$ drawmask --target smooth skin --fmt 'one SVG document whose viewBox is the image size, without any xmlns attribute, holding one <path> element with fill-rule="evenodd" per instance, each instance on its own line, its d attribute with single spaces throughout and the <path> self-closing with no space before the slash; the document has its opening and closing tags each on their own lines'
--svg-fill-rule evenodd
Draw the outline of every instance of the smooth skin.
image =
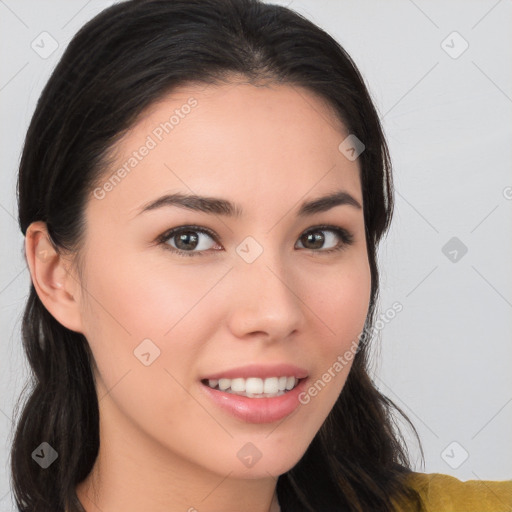
<svg viewBox="0 0 512 512">
<path fill-rule="evenodd" d="M 205 396 L 200 379 L 206 375 L 254 363 L 290 363 L 308 369 L 310 383 L 315 383 L 358 338 L 363 329 L 369 306 L 371 280 L 365 237 L 363 210 L 346 204 L 306 217 L 296 216 L 301 203 L 343 189 L 363 204 L 358 160 L 348 160 L 337 147 L 349 134 L 327 104 L 309 90 L 289 85 L 252 85 L 239 80 L 223 85 L 190 85 L 175 91 L 147 111 L 116 147 L 115 162 L 104 175 L 105 181 L 141 147 L 156 128 L 192 97 L 198 102 L 127 175 L 100 199 L 91 194 L 87 204 L 85 243 L 80 250 L 82 278 L 72 264 L 74 255 L 58 254 L 48 240 L 45 223 L 38 221 L 30 225 L 26 238 L 26 255 L 34 285 L 47 310 L 65 327 L 84 334 L 93 352 L 100 412 L 100 453 L 92 472 L 76 491 L 87 512 L 175 512 L 265 512 L 278 510 L 275 495 L 276 479 L 299 461 L 339 396 L 351 366 L 350 361 L 317 395 L 282 421 L 264 424 L 249 424 L 218 408 Z M 168 192 L 225 198 L 239 205 L 244 214 L 233 218 L 168 206 L 139 213 L 144 205 Z M 177 235 L 160 244 L 156 239 L 171 228 L 190 225 L 210 228 L 218 238 L 195 231 L 199 244 L 180 245 Z M 344 243 L 332 230 L 313 230 L 324 244 L 308 240 L 305 234 L 322 223 L 337 226 L 352 233 L 353 243 L 329 254 L 324 251 Z M 133 353 L 146 338 L 160 349 L 160 355 L 147 367 Z M 251 264 L 243 259 L 236 248 L 250 235 L 264 251 Z M 249 441 L 262 453 L 261 459 L 249 469 L 236 455 Z M 172 247 L 195 253 L 192 257 L 171 252 Z"/>
</svg>

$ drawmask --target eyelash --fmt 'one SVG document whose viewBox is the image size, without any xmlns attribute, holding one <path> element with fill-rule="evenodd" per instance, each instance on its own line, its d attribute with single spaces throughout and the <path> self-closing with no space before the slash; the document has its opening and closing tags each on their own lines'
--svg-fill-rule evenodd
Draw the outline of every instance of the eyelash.
<svg viewBox="0 0 512 512">
<path fill-rule="evenodd" d="M 183 251 L 175 248 L 165 243 L 182 231 L 191 231 L 205 234 L 211 237 L 217 243 L 217 235 L 210 229 L 193 225 L 186 225 L 177 227 L 167 231 L 158 237 L 156 241 L 166 249 L 177 255 L 190 257 L 193 256 L 203 256 L 206 251 Z M 303 234 L 313 233 L 317 231 L 329 231 L 335 233 L 343 241 L 335 247 L 327 250 L 304 249 L 315 253 L 330 254 L 344 249 L 348 246 L 352 245 L 354 237 L 350 232 L 343 228 L 331 225 L 319 225 L 311 228 L 303 232 Z"/>
</svg>

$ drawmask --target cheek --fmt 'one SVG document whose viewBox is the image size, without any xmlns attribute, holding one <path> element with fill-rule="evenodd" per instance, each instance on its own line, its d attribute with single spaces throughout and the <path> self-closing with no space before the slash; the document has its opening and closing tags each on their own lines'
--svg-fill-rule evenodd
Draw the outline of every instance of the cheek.
<svg viewBox="0 0 512 512">
<path fill-rule="evenodd" d="M 323 335 L 315 339 L 315 345 L 308 348 L 314 362 L 315 374 L 307 390 L 302 402 L 311 411 L 315 409 L 314 428 L 318 428 L 330 411 L 343 388 L 351 368 L 365 323 L 368 312 L 371 289 L 371 276 L 368 260 L 360 255 L 336 270 L 336 275 L 324 273 L 322 278 L 307 282 L 316 283 L 314 287 L 309 284 L 310 290 L 307 294 L 309 307 L 318 316 L 316 325 Z"/>
<path fill-rule="evenodd" d="M 111 254 L 108 259 L 116 261 L 115 265 L 108 267 L 101 264 L 102 258 L 98 257 L 89 267 L 88 271 L 90 275 L 89 292 L 97 300 L 93 300 L 94 313 L 102 315 L 102 324 L 129 337 L 134 342 L 138 339 L 150 338 L 163 342 L 173 336 L 173 331 L 182 330 L 184 322 L 196 330 L 200 327 L 197 323 L 197 311 L 201 309 L 201 318 L 204 319 L 205 309 L 197 306 L 210 289 L 217 283 L 225 272 L 224 268 L 212 267 L 207 271 L 202 271 L 193 265 L 183 265 L 161 257 L 153 259 L 132 254 L 126 257 L 120 254 L 113 258 Z"/>
<path fill-rule="evenodd" d="M 141 389 L 154 389 L 154 400 L 160 399 L 165 403 L 187 398 L 176 393 L 171 396 L 162 390 L 176 387 L 176 381 L 188 387 L 196 377 L 195 368 L 205 340 L 210 339 L 212 326 L 219 324 L 214 319 L 216 311 L 209 299 L 208 292 L 220 281 L 226 270 L 218 267 L 199 271 L 196 265 L 171 263 L 165 258 L 144 258 L 135 252 L 128 255 L 121 251 L 114 255 L 113 247 L 104 249 L 104 254 L 95 253 L 95 258 L 90 258 L 87 269 L 88 279 L 88 309 L 85 316 L 86 336 L 90 344 L 101 377 L 102 385 L 109 389 L 123 378 L 123 387 L 129 386 L 128 381 L 141 383 Z M 115 261 L 115 265 L 102 265 L 103 261 Z"/>
<path fill-rule="evenodd" d="M 368 311 L 371 291 L 371 275 L 368 261 L 365 255 L 355 255 L 330 273 L 318 273 L 313 280 L 308 278 L 307 290 L 304 291 L 304 296 L 308 298 L 307 302 L 311 309 L 317 316 L 318 322 L 321 326 L 323 343 L 317 348 L 325 355 L 337 353 L 349 346 L 353 340 L 358 338 L 364 327 Z"/>
<path fill-rule="evenodd" d="M 140 258 L 111 253 L 108 261 L 115 261 L 115 265 L 107 266 L 102 264 L 105 259 L 98 254 L 88 263 L 88 307 L 86 315 L 87 336 L 98 368 L 98 396 L 105 397 L 103 414 L 108 415 L 119 409 L 136 424 L 143 425 L 148 432 L 156 432 L 158 426 L 179 429 L 184 424 L 191 425 L 204 415 L 204 411 L 183 391 L 181 386 L 189 387 L 194 375 L 193 370 L 202 339 L 206 336 L 196 318 L 200 311 L 204 326 L 212 325 L 203 316 L 209 312 L 204 308 L 194 307 L 219 278 L 211 273 L 203 280 L 193 276 L 192 270 L 179 265 L 149 265 Z M 158 404 L 158 422 L 155 422 L 155 404 Z M 120 423 L 122 418 L 111 418 L 112 423 Z M 113 401 L 117 407 L 106 406 Z"/>
</svg>

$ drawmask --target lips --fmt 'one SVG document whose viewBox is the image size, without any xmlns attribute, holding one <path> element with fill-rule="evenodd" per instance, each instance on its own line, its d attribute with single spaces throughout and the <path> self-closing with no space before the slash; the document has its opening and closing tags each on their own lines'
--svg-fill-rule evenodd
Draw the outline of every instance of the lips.
<svg viewBox="0 0 512 512">
<path fill-rule="evenodd" d="M 270 377 L 279 377 L 283 376 L 290 377 L 294 377 L 298 379 L 302 379 L 308 377 L 308 371 L 305 369 L 294 365 L 282 363 L 284 364 L 262 365 L 253 364 L 242 367 L 234 368 L 203 376 L 200 380 L 219 380 L 223 378 L 228 379 L 242 378 L 247 379 L 253 377 L 263 379 Z"/>
<path fill-rule="evenodd" d="M 221 411 L 245 423 L 262 424 L 266 424 L 279 421 L 292 414 L 301 404 L 299 397 L 306 387 L 308 379 L 301 379 L 296 387 L 278 396 L 272 397 L 264 397 L 260 398 L 244 396 L 213 389 L 206 385 L 200 384 L 200 391 L 206 398 L 210 402 Z"/>
</svg>

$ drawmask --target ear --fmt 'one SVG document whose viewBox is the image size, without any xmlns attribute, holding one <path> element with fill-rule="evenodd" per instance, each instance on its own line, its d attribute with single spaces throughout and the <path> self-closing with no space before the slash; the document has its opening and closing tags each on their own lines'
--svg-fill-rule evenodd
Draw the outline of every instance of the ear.
<svg viewBox="0 0 512 512">
<path fill-rule="evenodd" d="M 57 251 L 50 239 L 45 221 L 35 221 L 28 227 L 25 240 L 25 253 L 31 276 L 32 282 L 41 301 L 52 316 L 60 323 L 72 331 L 83 332 L 82 318 L 80 312 L 80 284 L 77 277 L 72 273 L 70 261 Z"/>
</svg>

